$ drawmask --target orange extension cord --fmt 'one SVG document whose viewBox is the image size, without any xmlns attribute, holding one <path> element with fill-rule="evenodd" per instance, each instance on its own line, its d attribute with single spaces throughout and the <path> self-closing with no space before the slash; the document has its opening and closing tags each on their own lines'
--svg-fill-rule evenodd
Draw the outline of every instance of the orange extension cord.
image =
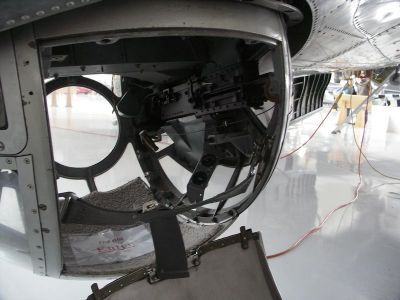
<svg viewBox="0 0 400 300">
<path fill-rule="evenodd" d="M 293 154 L 303 147 L 312 139 L 323 124 L 330 114 L 341 97 L 341 93 L 336 99 L 334 103 L 330 108 L 328 112 L 316 129 L 308 139 L 302 144 L 301 145 L 290 152 L 280 157 L 280 159 L 282 159 L 292 155 Z"/>
<path fill-rule="evenodd" d="M 359 197 L 359 191 L 362 183 L 361 168 L 361 156 L 363 155 L 362 148 L 364 140 L 366 122 L 364 122 L 363 132 L 361 142 L 359 146 L 357 143 L 353 124 L 353 133 L 355 142 L 359 150 L 358 165 L 358 174 L 359 180 L 354 192 L 354 198 L 350 201 L 340 205 L 328 212 L 328 213 L 317 226 L 314 227 L 305 233 L 296 241 L 286 249 L 282 251 L 270 255 L 266 255 L 267 259 L 275 258 L 285 254 L 293 250 L 299 246 L 305 239 L 314 233 L 322 229 L 322 228 L 330 217 L 337 211 L 350 205 L 354 203 Z M 340 98 L 341 97 L 337 97 L 337 99 L 330 109 L 327 114 L 307 141 L 297 148 L 285 155 L 281 157 L 281 159 L 289 156 L 293 154 L 300 149 L 310 141 L 325 121 L 329 115 Z M 368 107 L 368 102 L 367 100 L 366 111 Z"/>
</svg>

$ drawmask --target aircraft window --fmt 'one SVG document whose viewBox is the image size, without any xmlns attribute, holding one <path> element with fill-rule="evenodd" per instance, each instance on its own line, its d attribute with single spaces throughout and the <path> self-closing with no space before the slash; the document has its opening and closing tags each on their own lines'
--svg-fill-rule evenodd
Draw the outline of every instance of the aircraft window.
<svg viewBox="0 0 400 300">
<path fill-rule="evenodd" d="M 275 104 L 273 102 L 269 101 L 266 101 L 261 108 L 261 113 L 260 110 L 256 110 L 252 108 L 252 110 L 254 113 L 258 118 L 263 125 L 267 127 L 271 120 L 273 113 L 273 108 Z"/>
<path fill-rule="evenodd" d="M 194 36 L 186 37 L 158 37 L 136 38 L 117 41 L 112 48 L 124 54 L 121 61 L 98 61 L 98 65 L 107 65 L 105 72 L 117 72 L 105 83 L 89 75 L 92 69 L 74 68 L 77 72 L 67 72 L 76 62 L 72 60 L 54 61 L 45 73 L 55 77 L 46 83 L 48 108 L 58 180 L 60 207 L 61 232 L 65 273 L 112 273 L 150 264 L 155 258 L 150 248 L 127 257 L 124 253 L 116 253 L 117 260 L 104 260 L 96 253 L 91 252 L 92 246 L 112 242 L 114 236 L 124 235 L 125 231 L 151 221 L 147 212 L 154 209 L 155 216 L 164 214 L 169 208 L 179 215 L 184 242 L 196 240 L 190 248 L 201 240 L 210 238 L 253 201 L 268 178 L 279 150 L 281 131 L 286 114 L 281 72 L 275 72 L 275 68 L 281 68 L 280 45 L 271 53 L 271 45 L 256 41 L 228 38 Z M 93 59 L 98 52 L 98 57 L 114 57 L 112 52 L 105 55 L 109 48 L 95 43 L 73 44 L 74 53 L 81 53 L 83 61 Z M 102 97 L 107 118 L 93 117 L 104 106 L 89 97 L 96 92 Z M 62 53 L 72 58 L 71 47 L 55 46 L 52 53 Z M 262 56 L 269 66 L 260 71 L 258 62 Z M 114 141 L 108 144 L 105 135 L 114 130 Z M 61 94 L 56 107 L 51 100 Z M 76 87 L 84 87 L 92 92 L 84 93 Z M 114 244 L 111 249 L 126 250 Z M 65 107 L 69 96 L 72 107 Z M 136 241 L 128 241 L 132 246 L 137 247 Z M 93 129 L 91 134 L 79 132 Z M 107 262 L 116 264 L 109 269 Z M 209 223 L 216 226 L 201 226 Z M 127 235 L 134 238 L 135 232 Z M 99 133 L 98 128 L 107 129 Z"/>
<path fill-rule="evenodd" d="M 7 128 L 7 119 L 5 107 L 4 99 L 2 91 L 1 82 L 0 80 L 0 130 L 8 129 Z"/>
<path fill-rule="evenodd" d="M 71 192 L 72 190 L 77 196 L 81 197 L 87 195 L 90 191 L 87 184 L 85 180 L 76 180 L 61 177 L 57 179 L 57 188 L 59 193 Z"/>
<path fill-rule="evenodd" d="M 166 174 L 174 186 L 182 193 L 186 193 L 187 185 L 187 183 L 190 178 L 192 174 L 192 173 L 187 170 L 170 157 L 166 156 L 160 159 L 160 164 Z"/>
<path fill-rule="evenodd" d="M 111 104 L 103 96 L 87 87 L 79 86 L 70 86 L 58 89 L 48 95 L 47 100 L 50 126 L 52 138 L 55 161 L 64 165 L 72 167 L 87 167 L 96 164 L 105 158 L 114 148 L 118 140 L 119 126 L 118 120 Z"/>
<path fill-rule="evenodd" d="M 123 155 L 115 165 L 111 169 L 95 178 L 95 181 L 98 191 L 108 191 L 119 187 L 138 177 L 145 181 L 146 179 L 141 168 L 137 159 L 133 148 L 131 144 L 128 144 Z M 127 166 L 131 166 L 127 170 Z"/>
<path fill-rule="evenodd" d="M 238 195 L 233 197 L 228 200 L 227 201 L 224 207 L 224 210 L 229 210 L 229 208 L 233 207 L 236 205 L 237 205 L 242 202 L 244 197 L 250 195 L 253 189 L 254 185 L 254 181 L 253 181 L 242 195 Z M 245 167 L 241 170 L 240 175 L 238 179 L 238 182 L 245 180 L 250 170 L 249 166 Z"/>
<path fill-rule="evenodd" d="M 209 184 L 205 190 L 204 195 L 205 199 L 210 198 L 215 196 L 220 193 L 224 192 L 229 182 L 229 180 L 232 176 L 233 172 L 233 169 L 222 166 L 217 166 L 212 176 L 211 176 Z M 212 204 L 203 206 L 209 209 L 215 209 L 218 207 L 218 203 L 214 203 Z"/>
<path fill-rule="evenodd" d="M 29 254 L 29 250 L 24 221 L 23 216 L 24 216 L 22 204 L 21 200 L 18 194 L 18 174 L 14 171 L 4 169 L 0 171 L 0 259 L 3 259 L 15 262 L 16 261 L 25 265 L 31 265 L 31 260 Z"/>
<path fill-rule="evenodd" d="M 166 133 L 164 133 L 160 135 L 160 137 L 159 141 L 155 141 L 155 144 L 158 148 L 157 152 L 161 151 L 174 143 L 170 136 Z"/>
</svg>

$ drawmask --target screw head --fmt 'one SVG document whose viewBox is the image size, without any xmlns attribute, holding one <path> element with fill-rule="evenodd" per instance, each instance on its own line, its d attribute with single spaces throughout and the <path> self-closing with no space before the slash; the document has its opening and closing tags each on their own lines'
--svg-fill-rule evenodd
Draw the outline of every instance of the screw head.
<svg viewBox="0 0 400 300">
<path fill-rule="evenodd" d="M 28 158 L 24 158 L 24 163 L 26 164 L 30 164 L 30 159 Z"/>
<path fill-rule="evenodd" d="M 39 207 L 39 209 L 45 211 L 47 209 L 47 205 L 43 204 L 41 204 L 37 207 Z"/>
</svg>

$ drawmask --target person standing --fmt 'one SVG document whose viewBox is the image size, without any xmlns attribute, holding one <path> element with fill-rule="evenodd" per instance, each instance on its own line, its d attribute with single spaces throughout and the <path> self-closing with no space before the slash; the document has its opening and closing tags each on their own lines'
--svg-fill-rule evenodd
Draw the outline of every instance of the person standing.
<svg viewBox="0 0 400 300">
<path fill-rule="evenodd" d="M 344 95 L 356 95 L 355 90 L 352 79 L 351 78 L 347 78 L 349 79 L 346 79 L 346 83 L 342 91 Z M 346 104 L 346 116 L 348 117 L 350 113 L 351 109 L 349 105 L 350 104 Z"/>
<path fill-rule="evenodd" d="M 359 77 L 359 78 L 356 82 L 357 93 L 358 95 L 369 96 L 371 95 L 372 88 L 371 87 L 371 81 L 366 75 L 365 71 L 361 71 Z"/>
<path fill-rule="evenodd" d="M 370 96 L 372 91 L 371 82 L 370 78 L 367 77 L 365 71 L 361 71 L 359 77 L 360 78 L 356 81 L 357 93 L 358 95 L 367 96 L 369 97 Z M 368 119 L 368 107 L 365 111 L 365 123 L 367 123 Z"/>
<path fill-rule="evenodd" d="M 355 93 L 355 91 L 352 79 L 350 78 L 348 79 L 346 79 L 346 83 L 343 89 L 343 94 L 352 95 L 356 94 Z"/>
</svg>

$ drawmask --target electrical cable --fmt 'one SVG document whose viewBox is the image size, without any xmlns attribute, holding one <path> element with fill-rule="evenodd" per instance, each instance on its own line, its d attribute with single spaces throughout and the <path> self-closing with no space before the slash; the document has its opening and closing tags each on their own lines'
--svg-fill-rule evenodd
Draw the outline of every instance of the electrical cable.
<svg viewBox="0 0 400 300">
<path fill-rule="evenodd" d="M 307 140 L 302 144 L 298 147 L 286 154 L 280 157 L 280 159 L 282 159 L 292 155 L 293 154 L 306 145 L 314 136 L 323 124 L 330 114 L 340 99 L 342 94 L 340 94 L 336 99 L 332 106 L 330 108 L 327 114 L 326 115 L 315 130 Z"/>
<path fill-rule="evenodd" d="M 286 249 L 282 251 L 270 255 L 266 255 L 267 259 L 275 258 L 285 254 L 293 250 L 298 247 L 302 243 L 303 243 L 305 239 L 322 228 L 330 217 L 337 211 L 354 203 L 359 197 L 359 191 L 362 183 L 361 168 L 361 164 L 362 148 L 364 140 L 365 135 L 366 121 L 364 124 L 363 133 L 359 150 L 358 165 L 358 176 L 359 180 L 356 186 L 354 194 L 354 198 L 350 201 L 340 205 L 328 212 L 328 213 L 317 226 L 314 227 L 310 230 L 305 233 L 296 241 Z M 314 133 L 314 135 L 329 114 L 332 109 L 332 107 L 327 115 L 318 127 Z M 354 138 L 356 142 L 354 130 L 354 124 L 353 127 Z M 366 112 L 368 108 L 368 100 L 367 103 Z M 352 97 L 350 96 L 350 102 Z M 340 99 L 340 97 L 337 98 Z"/>
<path fill-rule="evenodd" d="M 337 104 L 341 97 L 341 93 L 336 99 L 334 103 L 330 109 L 327 114 L 309 138 L 301 145 L 290 152 L 280 157 L 280 159 L 286 158 L 286 157 L 290 156 L 299 150 L 309 142 L 314 136 L 323 124 L 332 111 L 335 106 L 335 104 Z M 400 178 L 394 176 L 388 175 L 380 171 L 375 167 L 373 165 L 367 157 L 365 153 L 361 150 L 359 145 L 357 141 L 355 140 L 356 145 L 357 147 L 361 152 L 361 154 L 364 158 L 370 167 L 376 172 L 382 176 L 387 178 L 400 181 Z M 350 104 L 351 102 L 352 94 L 350 98 Z M 368 103 L 367 106 L 368 108 Z"/>
<path fill-rule="evenodd" d="M 355 191 L 355 197 L 350 201 L 341 205 L 330 211 L 318 225 L 305 233 L 294 243 L 286 249 L 280 252 L 269 255 L 267 255 L 267 259 L 275 258 L 285 254 L 293 250 L 299 246 L 304 240 L 312 234 L 320 230 L 331 216 L 333 214 L 337 211 L 343 208 L 348 206 L 353 203 L 357 200 L 359 196 L 359 192 L 361 185 L 361 178 L 357 185 Z"/>
<path fill-rule="evenodd" d="M 354 125 L 352 127 L 353 131 L 353 135 L 355 143 L 357 147 L 368 164 L 373 170 L 382 176 L 387 178 L 400 181 L 400 178 L 388 175 L 383 173 L 373 166 L 365 154 L 362 150 L 360 146 L 357 141 L 355 136 Z M 368 111 L 368 99 L 367 102 L 365 112 L 366 114 Z M 352 106 L 352 97 L 350 97 L 350 106 Z M 365 131 L 366 122 L 364 122 L 364 129 Z M 352 124 L 354 124 L 353 121 Z"/>
<path fill-rule="evenodd" d="M 364 151 L 361 150 L 359 145 L 357 141 L 355 139 L 355 143 L 357 147 L 361 152 L 362 155 L 370 167 L 377 173 L 384 177 L 391 179 L 400 181 L 400 178 L 394 176 L 388 175 L 380 171 L 375 167 L 372 164 L 369 160 L 364 152 Z"/>
</svg>

